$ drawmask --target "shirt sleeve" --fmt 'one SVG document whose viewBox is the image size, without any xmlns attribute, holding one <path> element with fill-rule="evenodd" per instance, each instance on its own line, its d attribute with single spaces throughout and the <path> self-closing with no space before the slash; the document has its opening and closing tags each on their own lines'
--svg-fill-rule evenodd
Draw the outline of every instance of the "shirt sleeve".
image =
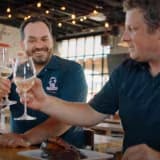
<svg viewBox="0 0 160 160">
<path fill-rule="evenodd" d="M 118 68 L 112 73 L 109 80 L 95 96 L 89 101 L 89 105 L 90 105 L 97 111 L 101 113 L 108 114 L 113 114 L 118 110 L 119 98 L 119 91 L 118 93 L 120 77 L 119 71 L 120 69 Z"/>
</svg>

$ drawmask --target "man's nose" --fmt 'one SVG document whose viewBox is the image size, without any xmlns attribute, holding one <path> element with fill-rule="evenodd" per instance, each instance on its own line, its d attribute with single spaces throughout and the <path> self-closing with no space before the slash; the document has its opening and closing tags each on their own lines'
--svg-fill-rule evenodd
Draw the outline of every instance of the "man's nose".
<svg viewBox="0 0 160 160">
<path fill-rule="evenodd" d="M 119 46 L 128 47 L 128 44 L 130 40 L 130 38 L 128 34 L 129 33 L 126 33 L 124 32 L 121 37 L 119 44 Z"/>
<path fill-rule="evenodd" d="M 39 41 L 36 42 L 35 45 L 36 48 L 41 48 L 45 45 L 44 44 L 43 42 L 39 40 Z"/>
<path fill-rule="evenodd" d="M 130 37 L 127 31 L 124 31 L 121 38 L 121 41 L 126 42 L 130 41 Z"/>
</svg>

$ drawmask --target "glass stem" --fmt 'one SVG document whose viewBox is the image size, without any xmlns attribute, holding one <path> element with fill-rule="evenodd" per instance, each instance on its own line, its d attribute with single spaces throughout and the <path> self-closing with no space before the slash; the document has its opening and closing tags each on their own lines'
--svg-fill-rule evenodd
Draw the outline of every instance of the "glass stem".
<svg viewBox="0 0 160 160">
<path fill-rule="evenodd" d="M 27 115 L 27 101 L 26 103 L 27 94 L 28 93 L 24 92 L 24 100 L 25 98 L 24 107 L 24 115 Z"/>
<path fill-rule="evenodd" d="M 8 95 L 5 96 L 5 101 L 8 102 L 9 100 Z"/>
<path fill-rule="evenodd" d="M 6 107 L 7 107 L 11 104 L 9 104 L 9 100 L 8 95 L 5 95 L 4 99 L 2 101 L 1 99 L 1 104 L 2 102 L 3 106 L 1 106 L 1 108 Z"/>
</svg>

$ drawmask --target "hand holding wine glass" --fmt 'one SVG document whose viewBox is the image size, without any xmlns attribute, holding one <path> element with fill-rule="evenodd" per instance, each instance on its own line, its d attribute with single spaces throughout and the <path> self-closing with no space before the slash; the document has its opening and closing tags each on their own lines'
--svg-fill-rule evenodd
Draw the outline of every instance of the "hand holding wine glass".
<svg viewBox="0 0 160 160">
<path fill-rule="evenodd" d="M 20 90 L 24 95 L 24 97 L 26 100 L 27 92 L 34 84 L 34 82 L 36 75 L 36 71 L 34 65 L 34 64 L 31 57 L 22 57 L 20 56 L 16 58 L 16 60 L 13 74 L 14 80 L 14 81 L 19 91 Z M 27 113 L 27 105 L 25 100 L 24 105 L 24 114 L 20 117 L 14 119 L 17 120 L 33 120 L 37 118 L 35 117 L 29 116 Z"/>
<path fill-rule="evenodd" d="M 7 48 L 3 47 L 1 47 L 0 50 L 0 77 L 4 79 L 6 79 L 12 74 L 13 68 L 13 62 L 11 57 L 8 51 L 7 52 Z M 0 105 L 3 106 L 7 106 L 11 105 L 16 104 L 16 101 L 12 101 L 8 99 L 8 93 L 5 97 L 5 100 L 0 102 Z M 4 85 L 3 89 L 4 87 L 5 89 L 5 85 L 4 84 L 1 85 Z"/>
<path fill-rule="evenodd" d="M 25 99 L 23 92 L 21 90 L 17 89 L 17 91 L 20 97 L 21 101 L 24 104 L 27 100 L 27 107 L 31 108 L 35 110 L 41 110 L 42 107 L 48 105 L 46 104 L 50 103 L 50 96 L 47 94 L 46 93 L 43 88 L 41 80 L 37 78 L 35 78 L 34 84 L 32 88 L 30 88 L 27 92 L 27 99 Z M 52 98 L 53 100 L 53 97 Z"/>
</svg>

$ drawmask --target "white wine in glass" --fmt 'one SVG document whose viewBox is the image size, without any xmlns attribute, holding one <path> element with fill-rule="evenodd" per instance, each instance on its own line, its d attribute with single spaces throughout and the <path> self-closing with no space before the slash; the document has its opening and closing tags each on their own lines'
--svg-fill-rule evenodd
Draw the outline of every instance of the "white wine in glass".
<svg viewBox="0 0 160 160">
<path fill-rule="evenodd" d="M 24 97 L 26 100 L 27 92 L 30 88 L 31 89 L 34 84 L 34 82 L 36 75 L 36 71 L 34 65 L 34 64 L 31 57 L 17 57 L 16 60 L 13 74 L 14 80 L 15 83 L 18 89 L 24 94 Z M 26 101 L 25 99 L 24 106 L 24 114 L 21 116 L 13 119 L 18 120 L 35 120 L 36 118 L 37 117 L 33 117 L 27 114 L 27 106 Z"/>
<path fill-rule="evenodd" d="M 20 78 L 15 78 L 14 81 L 19 90 L 24 93 L 25 92 L 26 92 L 30 89 L 31 89 L 34 84 L 35 77 L 33 75 L 33 77 L 26 79 L 25 80 Z"/>
<path fill-rule="evenodd" d="M 8 78 L 12 73 L 12 68 L 0 66 L 0 69 L 1 77 L 6 78 Z"/>
<path fill-rule="evenodd" d="M 7 52 L 7 48 L 0 48 L 0 77 L 7 79 L 10 75 L 11 77 L 11 75 L 13 71 L 13 61 L 8 51 Z M 10 100 L 8 99 L 8 95 L 6 95 L 5 98 L 5 100 L 1 101 L 0 104 L 2 106 L 9 106 L 17 103 L 16 101 Z"/>
</svg>

